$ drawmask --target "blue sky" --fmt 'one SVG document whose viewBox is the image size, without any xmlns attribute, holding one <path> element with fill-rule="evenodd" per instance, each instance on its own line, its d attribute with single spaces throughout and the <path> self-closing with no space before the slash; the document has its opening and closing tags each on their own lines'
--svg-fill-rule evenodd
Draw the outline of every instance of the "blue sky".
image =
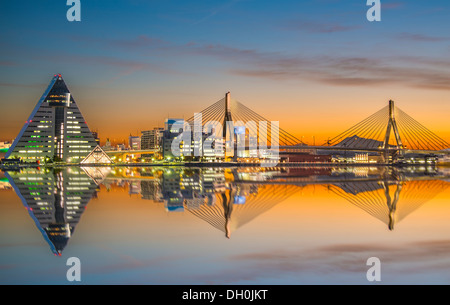
<svg viewBox="0 0 450 305">
<path fill-rule="evenodd" d="M 101 136 L 122 137 L 131 132 L 136 133 L 160 123 L 168 115 L 176 117 L 189 116 L 222 98 L 223 93 L 230 90 L 240 100 L 265 115 L 272 113 L 275 98 L 297 113 L 309 111 L 307 117 L 338 102 L 353 110 L 350 122 L 356 122 L 382 107 L 392 97 L 408 103 L 402 108 L 411 109 L 413 116 L 420 108 L 421 99 L 427 97 L 431 105 L 438 106 L 450 96 L 450 45 L 449 24 L 450 4 L 446 1 L 382 1 L 381 22 L 368 22 L 366 18 L 368 7 L 365 0 L 258 1 L 254 0 L 204 1 L 93 1 L 81 0 L 81 22 L 68 22 L 66 1 L 43 0 L 39 1 L 4 1 L 0 3 L 0 99 L 3 110 L 9 114 L 0 126 L 1 138 L 12 138 L 30 113 L 17 113 L 16 106 L 31 110 L 54 73 L 62 73 L 92 128 L 100 130 Z M 285 124 L 293 133 L 312 135 L 315 131 L 308 120 L 306 126 L 297 126 L 288 115 Z M 109 123 L 118 117 L 131 129 L 123 132 Z M 433 125 L 432 114 L 418 120 Z M 312 99 L 322 105 L 316 109 L 308 105 Z M 281 112 L 273 111 L 276 120 L 285 115 Z M 436 126 L 444 133 L 450 134 L 450 130 Z M 361 107 L 362 100 L 372 107 Z M 441 112 L 450 109 L 445 105 Z"/>
</svg>

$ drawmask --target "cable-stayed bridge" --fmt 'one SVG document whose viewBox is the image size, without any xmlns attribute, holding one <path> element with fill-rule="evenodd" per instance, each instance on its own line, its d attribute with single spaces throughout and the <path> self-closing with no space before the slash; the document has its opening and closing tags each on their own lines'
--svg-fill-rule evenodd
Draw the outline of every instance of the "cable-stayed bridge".
<svg viewBox="0 0 450 305">
<path fill-rule="evenodd" d="M 387 159 L 389 156 L 401 156 L 407 153 L 429 153 L 441 151 L 442 152 L 450 147 L 450 144 L 424 126 L 401 109 L 395 106 L 394 101 L 390 100 L 388 105 L 367 118 L 326 142 L 326 146 L 344 149 L 365 149 L 373 151 L 383 151 Z"/>
<path fill-rule="evenodd" d="M 240 126 L 246 126 L 248 135 L 256 135 L 259 141 L 263 138 L 270 144 L 272 140 L 272 136 L 273 131 L 278 133 L 279 145 L 288 146 L 305 145 L 302 141 L 290 133 L 274 125 L 272 127 L 272 121 L 265 118 L 238 101 L 232 98 L 229 91 L 225 96 L 225 97 L 206 108 L 200 112 L 202 121 L 202 126 L 209 124 L 216 125 L 220 124 L 223 128 L 223 138 L 226 140 L 230 140 L 230 135 L 232 131 L 230 128 Z M 186 121 L 192 125 L 193 125 L 197 116 L 195 115 Z M 232 126 L 227 126 L 227 122 L 233 122 Z M 261 126 L 260 122 L 265 122 L 267 126 Z"/>
<path fill-rule="evenodd" d="M 381 156 L 384 164 L 390 164 L 401 162 L 406 155 L 416 154 L 434 156 L 435 154 L 446 155 L 450 154 L 450 144 L 395 105 L 394 101 L 390 100 L 388 105 L 368 117 L 327 141 L 322 145 L 308 145 L 291 133 L 281 128 L 277 121 L 271 121 L 238 101 L 232 98 L 229 91 L 223 98 L 197 113 L 186 121 L 195 133 L 195 125 L 200 125 L 202 133 L 208 127 L 213 128 L 217 138 L 221 138 L 227 147 L 234 147 L 233 160 L 236 160 L 236 150 L 239 145 L 247 150 L 264 147 L 270 150 L 275 148 L 280 154 L 313 153 L 321 152 L 330 154 L 347 152 L 357 152 L 375 154 Z M 124 160 L 126 155 L 139 154 L 151 154 L 158 153 L 157 149 L 150 150 L 106 151 L 109 156 L 120 155 Z M 237 133 L 245 134 L 245 144 L 239 143 Z"/>
<path fill-rule="evenodd" d="M 420 154 L 431 154 L 436 153 L 449 154 L 450 144 L 413 118 L 395 105 L 394 101 L 390 100 L 388 105 L 380 110 L 319 146 L 308 146 L 291 133 L 276 126 L 272 126 L 272 122 L 241 103 L 231 98 L 229 91 L 225 97 L 195 115 L 188 120 L 189 124 L 194 124 L 196 118 L 201 118 L 202 126 L 209 124 L 222 124 L 224 141 L 237 141 L 231 138 L 233 126 L 243 126 L 247 128 L 246 133 L 249 139 L 253 134 L 257 139 L 258 144 L 266 141 L 269 148 L 274 133 L 278 133 L 278 147 L 281 153 L 287 149 L 290 153 L 298 151 L 302 153 L 306 150 L 315 151 L 319 150 L 330 151 L 350 151 L 378 153 L 384 157 L 385 163 L 392 163 L 411 153 Z M 261 128 L 261 122 L 266 122 L 265 128 Z M 226 124 L 230 121 L 234 123 L 231 127 Z M 259 124 L 250 124 L 254 122 Z"/>
</svg>

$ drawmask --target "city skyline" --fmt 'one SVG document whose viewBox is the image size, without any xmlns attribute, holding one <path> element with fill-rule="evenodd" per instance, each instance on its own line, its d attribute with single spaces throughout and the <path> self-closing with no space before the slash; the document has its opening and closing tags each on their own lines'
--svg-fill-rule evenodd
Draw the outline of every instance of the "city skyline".
<svg viewBox="0 0 450 305">
<path fill-rule="evenodd" d="M 9 30 L 0 34 L 0 88 L 0 101 L 4 116 L 0 125 L 0 140 L 12 140 L 16 136 L 51 76 L 58 72 L 64 75 L 91 129 L 97 131 L 104 145 L 106 138 L 123 142 L 132 134 L 162 126 L 166 117 L 188 118 L 223 97 L 230 90 L 233 97 L 269 119 L 280 121 L 280 126 L 308 144 L 324 142 L 386 105 L 390 99 L 445 140 L 450 141 L 450 129 L 445 121 L 449 110 L 450 84 L 449 66 L 450 38 L 445 30 L 450 6 L 444 1 L 431 1 L 426 4 L 414 2 L 382 1 L 382 21 L 371 23 L 366 20 L 366 1 L 344 2 L 336 1 L 284 1 L 278 4 L 249 1 L 199 1 L 162 3 L 135 1 L 118 1 L 114 4 L 82 2 L 82 22 L 71 23 L 66 20 L 67 5 L 49 1 L 0 4 L 1 26 Z"/>
<path fill-rule="evenodd" d="M 163 119 L 154 126 L 134 131 L 130 130 L 128 136 L 126 130 L 124 134 L 124 138 L 118 138 L 114 135 L 110 136 L 106 136 L 99 139 L 99 143 L 103 146 L 109 141 L 110 144 L 114 146 L 123 144 L 128 148 L 127 144 L 133 136 L 139 138 L 142 134 L 151 130 L 160 129 L 164 129 L 160 126 L 164 126 L 164 121 L 170 118 L 169 114 L 167 117 Z M 322 144 L 326 145 L 330 138 L 333 138 L 330 136 L 326 136 L 322 138 L 319 132 L 319 136 L 314 135 L 310 136 L 299 135 L 298 138 L 301 142 L 298 143 L 304 143 L 308 145 Z M 98 134 L 98 128 L 92 130 L 92 132 L 97 138 Z M 0 140 L 5 141 L 9 141 L 14 140 L 19 138 L 15 137 L 11 139 L 0 139 Z M 293 131 L 292 134 L 298 134 L 298 132 Z M 187 119 L 183 114 L 182 119 Z M 62 74 L 55 74 L 54 76 L 61 75 Z M 332 135 L 336 136 L 339 134 L 334 134 Z M 136 149 L 130 146 L 129 148 Z M 17 135 L 20 136 L 21 132 Z M 330 132 L 325 134 L 331 134 Z M 28 120 L 25 121 L 28 122 Z"/>
<path fill-rule="evenodd" d="M 278 0 L 170 0 L 22 0 L 0 2 L 0 231 L 0 283 L 44 285 L 139 284 L 159 286 L 154 296 L 162 295 L 167 302 L 215 300 L 240 303 L 255 300 L 282 303 L 298 297 L 297 284 L 450 284 L 449 222 L 450 202 L 450 33 L 450 2 L 446 0 Z M 192 285 L 207 285 L 209 293 L 197 293 Z M 291 287 L 292 292 L 272 289 L 272 285 Z"/>
</svg>

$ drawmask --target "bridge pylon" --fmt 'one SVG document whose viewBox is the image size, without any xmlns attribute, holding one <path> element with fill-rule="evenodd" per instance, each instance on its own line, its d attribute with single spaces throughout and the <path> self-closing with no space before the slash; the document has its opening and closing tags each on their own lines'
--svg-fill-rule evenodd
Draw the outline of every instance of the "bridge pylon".
<svg viewBox="0 0 450 305">
<path fill-rule="evenodd" d="M 393 162 L 393 158 L 395 154 L 390 155 L 389 147 L 389 143 L 391 132 L 392 130 L 394 133 L 396 144 L 397 151 L 396 152 L 398 156 L 403 156 L 403 145 L 395 117 L 395 103 L 392 99 L 389 102 L 389 117 L 388 124 L 383 144 L 383 148 L 385 151 L 384 156 L 386 164 Z"/>
<path fill-rule="evenodd" d="M 228 147 L 231 146 L 233 147 L 233 156 L 232 160 L 235 161 L 237 160 L 237 145 L 236 136 L 234 130 L 234 125 L 232 117 L 230 103 L 231 105 L 231 96 L 229 91 L 225 95 L 225 107 L 224 111 L 225 111 L 223 126 L 223 139 L 225 146 L 225 157 L 227 158 L 226 152 L 229 151 Z"/>
<path fill-rule="evenodd" d="M 392 199 L 389 192 L 389 186 L 388 182 L 383 181 L 382 184 L 384 191 L 385 191 L 386 201 L 389 213 L 388 212 L 389 218 L 389 222 L 388 226 L 390 231 L 394 230 L 394 228 L 396 217 L 397 204 L 399 200 L 401 191 L 402 190 L 403 182 L 401 181 L 396 184 L 396 188 L 394 196 L 394 198 Z"/>
</svg>

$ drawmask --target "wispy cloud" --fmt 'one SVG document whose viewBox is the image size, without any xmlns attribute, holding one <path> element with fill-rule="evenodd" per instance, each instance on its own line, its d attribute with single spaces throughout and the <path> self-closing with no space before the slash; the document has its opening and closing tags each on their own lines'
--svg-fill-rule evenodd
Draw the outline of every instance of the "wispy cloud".
<svg viewBox="0 0 450 305">
<path fill-rule="evenodd" d="M 222 44 L 204 44 L 193 41 L 183 44 L 176 44 L 143 35 L 130 39 L 97 41 L 105 48 L 118 47 L 134 54 L 139 54 L 142 58 L 151 57 L 156 53 L 174 57 L 179 55 L 209 57 L 228 62 L 230 67 L 224 72 L 244 77 L 283 81 L 289 80 L 314 82 L 337 86 L 365 86 L 396 85 L 437 90 L 450 90 L 450 70 L 443 68 L 450 66 L 450 60 L 436 58 L 403 56 L 376 56 L 372 57 L 360 56 L 345 56 L 341 55 L 331 56 L 307 56 L 303 54 L 288 54 L 272 51 L 264 51 L 256 49 L 232 47 Z M 128 60 L 105 57 L 94 57 L 84 58 L 76 55 L 73 60 L 123 67 L 119 74 L 114 77 L 112 81 L 140 70 L 152 70 L 169 73 L 169 68 L 158 64 L 152 64 L 145 61 L 139 62 Z M 439 41 L 445 38 L 403 33 L 400 38 L 424 41 Z M 325 26 L 315 28 L 316 31 L 326 32 L 352 30 L 353 26 Z M 309 24 L 310 30 L 315 27 Z"/>
<path fill-rule="evenodd" d="M 382 10 L 387 10 L 396 9 L 404 7 L 405 3 L 406 2 L 391 2 L 386 3 L 386 1 L 382 1 L 381 6 Z"/>
<path fill-rule="evenodd" d="M 46 86 L 47 84 L 42 83 L 42 84 L 37 83 L 35 84 L 16 83 L 6 83 L 0 82 L 0 87 L 12 87 L 29 88 L 42 88 Z"/>
<path fill-rule="evenodd" d="M 320 282 L 335 283 L 342 283 L 343 278 L 351 282 L 362 282 L 366 280 L 366 273 L 369 268 L 366 264 L 367 259 L 374 256 L 380 258 L 382 265 L 382 278 L 384 282 L 391 281 L 421 283 L 427 279 L 441 279 L 442 275 L 447 275 L 450 270 L 450 260 L 448 256 L 450 249 L 450 240 L 446 240 L 415 242 L 402 245 L 358 244 L 339 244 L 322 247 L 285 250 L 280 249 L 264 252 L 257 252 L 232 256 L 229 260 L 233 262 L 233 267 L 221 272 L 220 284 L 239 283 L 245 281 L 254 282 L 262 278 L 296 278 L 297 282 L 308 283 Z M 212 275 L 202 275 L 196 280 L 217 283 L 217 277 Z M 423 277 L 425 273 L 427 277 Z"/>
<path fill-rule="evenodd" d="M 129 40 L 111 40 L 111 45 L 116 46 L 128 48 L 138 48 L 157 47 L 161 47 L 169 43 L 161 39 L 157 38 L 150 37 L 146 35 L 139 35 L 139 36 L 133 39 Z"/>
<path fill-rule="evenodd" d="M 346 32 L 360 29 L 363 27 L 360 25 L 347 25 L 340 23 L 335 22 L 335 23 L 330 22 L 330 23 L 319 22 L 307 21 L 301 21 L 295 20 L 287 23 L 288 24 L 284 27 L 290 30 L 306 31 L 312 33 L 329 33 Z"/>
<path fill-rule="evenodd" d="M 94 46 L 111 49 L 112 48 L 117 48 L 125 50 L 145 50 L 149 48 L 160 48 L 166 45 L 170 45 L 170 43 L 159 38 L 149 36 L 144 34 L 133 37 L 127 39 L 123 38 L 122 39 L 114 38 L 115 39 L 100 37 L 95 37 L 75 35 L 70 36 L 69 39 L 77 43 L 80 43 L 87 46 Z"/>
<path fill-rule="evenodd" d="M 398 39 L 405 40 L 420 42 L 439 42 L 450 41 L 450 37 L 441 37 L 426 35 L 421 34 L 405 33 L 400 33 L 397 37 Z"/>
<path fill-rule="evenodd" d="M 172 261 L 181 259 L 181 257 L 174 255 L 170 255 L 160 256 L 149 258 L 138 258 L 132 255 L 124 254 L 110 247 L 103 245 L 98 246 L 98 248 L 112 256 L 114 256 L 116 259 L 114 263 L 107 263 L 89 268 L 90 272 L 96 274 L 96 273 L 100 274 L 117 272 L 124 271 L 128 271 L 134 269 L 142 269 L 159 266 Z M 121 263 L 117 263 L 118 260 Z"/>
<path fill-rule="evenodd" d="M 402 85 L 410 87 L 445 90 L 450 90 L 450 70 L 441 68 L 450 65 L 450 60 L 441 60 L 418 57 L 371 57 L 319 56 L 287 55 L 275 52 L 263 52 L 252 49 L 243 49 L 233 48 L 222 45 L 206 45 L 189 47 L 187 51 L 203 56 L 207 55 L 217 57 L 232 62 L 229 72 L 236 75 L 255 78 L 261 78 L 275 80 L 303 80 L 339 86 L 376 86 L 382 84 Z"/>
<path fill-rule="evenodd" d="M 16 63 L 9 61 L 0 61 L 0 66 L 10 67 L 15 66 L 16 66 Z"/>
<path fill-rule="evenodd" d="M 113 82 L 119 79 L 133 74 L 140 71 L 146 71 L 154 73 L 173 73 L 175 72 L 158 63 L 151 62 L 151 59 L 143 58 L 134 60 L 116 56 L 96 55 L 83 55 L 64 53 L 58 53 L 60 54 L 45 55 L 47 54 L 34 55 L 34 60 L 46 61 L 53 62 L 51 63 L 60 62 L 79 65 L 96 66 L 106 68 L 111 68 L 113 72 L 109 76 L 109 78 L 105 78 L 100 82 L 96 84 L 102 86 Z"/>
<path fill-rule="evenodd" d="M 197 21 L 193 24 L 199 24 L 206 21 L 211 18 L 215 16 L 221 12 L 230 8 L 236 3 L 241 1 L 243 0 L 232 0 L 220 6 L 214 7 L 209 14 Z"/>
<path fill-rule="evenodd" d="M 17 266 L 16 264 L 10 264 L 8 265 L 0 265 L 0 270 L 10 270 L 18 267 Z"/>
</svg>

